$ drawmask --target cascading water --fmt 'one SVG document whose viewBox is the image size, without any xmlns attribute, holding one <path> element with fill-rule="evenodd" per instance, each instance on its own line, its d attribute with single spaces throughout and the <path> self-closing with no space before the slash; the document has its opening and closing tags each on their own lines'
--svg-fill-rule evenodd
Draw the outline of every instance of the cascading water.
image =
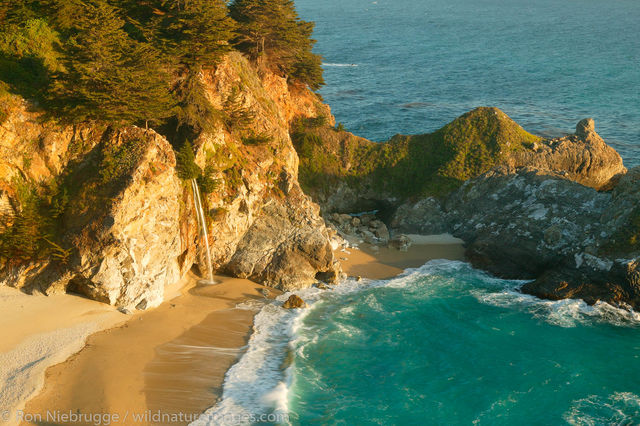
<svg viewBox="0 0 640 426">
<path fill-rule="evenodd" d="M 204 240 L 207 267 L 208 275 L 208 284 L 214 284 L 213 276 L 213 272 L 209 242 L 208 237 L 208 229 L 201 201 L 201 197 L 198 185 L 195 179 L 192 179 L 191 182 L 194 200 L 194 205 L 196 213 L 198 224 Z"/>
</svg>

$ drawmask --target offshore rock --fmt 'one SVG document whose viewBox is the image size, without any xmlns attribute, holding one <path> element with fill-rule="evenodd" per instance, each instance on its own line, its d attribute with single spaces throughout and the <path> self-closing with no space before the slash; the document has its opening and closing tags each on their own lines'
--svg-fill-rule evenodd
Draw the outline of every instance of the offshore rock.
<svg viewBox="0 0 640 426">
<path fill-rule="evenodd" d="M 578 268 L 573 265 L 569 265 L 548 271 L 535 281 L 525 284 L 522 288 L 523 292 L 543 298 L 554 300 L 569 298 L 580 298 L 591 304 L 601 301 L 623 307 L 627 305 L 636 310 L 640 310 L 640 257 L 628 260 L 620 259 L 603 264 L 599 267 L 587 264 Z"/>
</svg>

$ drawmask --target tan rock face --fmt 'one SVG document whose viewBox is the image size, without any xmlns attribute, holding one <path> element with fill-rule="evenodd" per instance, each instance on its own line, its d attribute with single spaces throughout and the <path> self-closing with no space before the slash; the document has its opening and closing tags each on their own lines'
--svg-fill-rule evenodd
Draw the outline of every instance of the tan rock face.
<svg viewBox="0 0 640 426">
<path fill-rule="evenodd" d="M 16 108 L 0 133 L 0 147 L 6 155 L 0 161 L 0 213 L 9 219 L 20 207 L 16 201 L 12 176 L 22 175 L 37 183 L 71 174 L 76 184 L 62 221 L 64 246 L 73 248 L 73 253 L 65 264 L 49 259 L 21 264 L 12 261 L 0 266 L 0 283 L 46 293 L 73 291 L 113 305 L 144 310 L 162 302 L 164 286 L 178 280 L 196 263 L 201 262 L 202 243 L 199 239 L 191 188 L 176 177 L 174 152 L 168 141 L 153 131 L 130 127 L 115 131 L 98 127 L 74 128 L 46 128 L 23 107 Z M 302 89 L 290 89 L 284 79 L 266 72 L 261 77 L 240 54 L 232 54 L 214 70 L 201 74 L 210 101 L 215 108 L 224 109 L 233 91 L 238 91 L 240 106 L 252 112 L 254 117 L 249 127 L 242 133 L 221 122 L 194 141 L 197 162 L 201 167 L 212 166 L 219 186 L 210 194 L 202 194 L 209 224 L 208 235 L 215 268 L 286 290 L 311 286 L 318 278 L 333 282 L 341 277 L 341 270 L 333 255 L 328 234 L 317 207 L 302 192 L 297 180 L 298 158 L 289 136 L 289 124 L 295 117 L 325 115 L 332 121 L 328 107 L 323 106 L 312 93 Z M 248 133 L 269 135 L 267 144 L 244 144 L 243 137 Z M 113 156 L 111 169 L 105 166 L 105 158 Z M 27 152 L 31 153 L 31 161 L 21 161 Z M 118 158 L 124 152 L 134 157 Z M 30 144 L 30 139 L 38 139 L 37 145 Z"/>
<path fill-rule="evenodd" d="M 247 278 L 284 290 L 291 290 L 310 286 L 317 281 L 316 276 L 329 280 L 341 277 L 341 269 L 333 256 L 326 227 L 320 217 L 318 207 L 303 193 L 297 180 L 298 158 L 289 135 L 289 123 L 297 116 L 331 115 L 311 92 L 288 88 L 285 79 L 266 72 L 259 78 L 242 55 L 232 54 L 211 74 L 206 76 L 209 97 L 213 105 L 224 105 L 234 89 L 240 91 L 241 105 L 253 114 L 252 124 L 244 132 L 265 134 L 271 137 L 267 144 L 252 147 L 242 143 L 242 135 L 221 125 L 211 132 L 203 134 L 196 142 L 196 162 L 203 168 L 213 158 L 220 186 L 214 193 L 206 195 L 206 203 L 211 220 L 209 234 L 214 267 L 236 276 Z M 191 223 L 189 240 L 194 241 L 197 228 L 192 217 L 185 220 Z"/>
<path fill-rule="evenodd" d="M 137 162 L 125 177 L 105 182 L 90 173 L 83 191 L 71 203 L 69 217 L 65 219 L 65 246 L 74 247 L 73 254 L 65 264 L 56 263 L 54 259 L 22 265 L 6 266 L 0 273 L 4 284 L 49 294 L 67 291 L 77 292 L 112 305 L 143 308 L 155 306 L 162 301 L 164 286 L 180 279 L 178 260 L 181 250 L 179 229 L 181 185 L 175 174 L 175 156 L 169 143 L 155 132 L 134 128 L 128 128 L 105 136 L 97 148 L 102 154 L 111 147 L 134 141 L 144 146 Z"/>
<path fill-rule="evenodd" d="M 564 177 L 579 183 L 599 190 L 611 187 L 613 179 L 627 171 L 619 154 L 602 139 L 595 131 L 595 123 L 591 118 L 580 121 L 577 126 L 575 134 L 538 143 L 532 151 L 521 151 L 514 153 L 507 163 L 513 167 L 529 167 L 561 173 Z"/>
<path fill-rule="evenodd" d="M 110 210 L 92 220 L 101 222 L 101 226 L 96 227 L 96 232 L 83 232 L 79 240 L 79 272 L 73 280 L 76 290 L 92 298 L 104 301 L 113 305 L 143 308 L 156 306 L 163 301 L 164 286 L 179 280 L 181 276 L 178 259 L 182 251 L 179 231 L 180 203 L 182 188 L 175 172 L 175 157 L 171 146 L 164 138 L 150 131 L 134 128 L 119 135 L 120 139 L 137 138 L 149 144 L 141 161 L 129 178 L 127 185 L 115 198 Z"/>
<path fill-rule="evenodd" d="M 234 254 L 225 267 L 231 275 L 252 279 L 285 291 L 293 290 L 310 286 L 319 279 L 329 276 L 339 277 L 340 268 L 334 259 L 327 231 L 317 209 L 298 187 L 295 192 L 285 199 L 271 199 L 263 206 L 262 210 L 240 241 Z"/>
</svg>

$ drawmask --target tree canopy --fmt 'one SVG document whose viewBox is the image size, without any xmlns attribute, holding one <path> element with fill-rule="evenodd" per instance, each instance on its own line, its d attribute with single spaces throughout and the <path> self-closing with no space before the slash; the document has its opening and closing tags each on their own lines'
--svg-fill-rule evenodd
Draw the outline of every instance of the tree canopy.
<svg viewBox="0 0 640 426">
<path fill-rule="evenodd" d="M 85 3 L 71 31 L 73 35 L 69 37 L 65 46 L 67 57 L 66 66 L 67 72 L 58 74 L 55 80 L 54 94 L 58 97 L 60 109 L 77 121 L 96 119 L 117 123 L 134 123 L 141 120 L 157 121 L 170 116 L 175 103 L 170 94 L 168 71 L 163 69 L 160 55 L 150 44 L 133 40 L 124 29 L 125 21 L 119 17 L 115 8 L 102 1 L 92 1 Z"/>
<path fill-rule="evenodd" d="M 239 23 L 238 31 L 239 35 L 236 41 L 239 48 L 248 53 L 255 59 L 262 59 L 296 81 L 307 84 L 315 90 L 325 83 L 322 78 L 321 61 L 320 57 L 312 52 L 312 48 L 315 42 L 311 37 L 314 23 L 303 21 L 298 15 L 292 0 L 235 0 L 229 5 L 231 17 Z"/>
<path fill-rule="evenodd" d="M 97 120 L 117 124 L 156 122 L 190 127 L 193 134 L 206 129 L 215 114 L 207 104 L 204 89 L 198 80 L 203 69 L 214 66 L 231 49 L 240 49 L 260 64 L 288 78 L 291 83 L 306 85 L 315 90 L 323 84 L 320 57 L 311 51 L 315 41 L 311 38 L 313 24 L 300 19 L 291 0 L 235 0 L 228 6 L 225 0 L 3 0 L 0 5 L 0 78 L 11 90 L 35 101 L 57 119 L 71 121 Z"/>
</svg>

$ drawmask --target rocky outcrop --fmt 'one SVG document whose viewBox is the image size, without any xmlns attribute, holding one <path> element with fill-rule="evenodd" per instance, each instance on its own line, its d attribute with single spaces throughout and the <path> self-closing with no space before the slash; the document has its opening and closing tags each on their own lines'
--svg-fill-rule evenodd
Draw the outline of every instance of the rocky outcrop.
<svg viewBox="0 0 640 426">
<path fill-rule="evenodd" d="M 317 210 L 317 206 L 313 206 L 299 188 L 295 188 L 286 199 L 272 198 L 267 204 L 263 205 L 261 211 L 244 235 L 231 258 L 224 269 L 235 276 L 252 279 L 285 291 L 289 291 L 310 286 L 320 279 L 330 282 L 336 282 L 340 277 L 340 267 L 334 259 L 329 237 Z"/>
<path fill-rule="evenodd" d="M 61 225 L 63 238 L 61 249 L 69 247 L 69 256 L 62 261 L 56 256 L 24 264 L 7 262 L 0 274 L 3 284 L 22 288 L 29 292 L 38 291 L 47 294 L 72 291 L 112 305 L 143 308 L 156 306 L 162 301 L 165 285 L 181 279 L 178 258 L 182 250 L 178 232 L 179 227 L 181 187 L 174 170 L 175 158 L 172 147 L 165 139 L 154 132 L 136 128 L 130 128 L 106 134 L 85 161 L 75 168 L 76 178 L 82 176 L 86 180 L 71 200 L 66 217 Z M 122 170 L 126 175 L 105 176 L 97 173 L 95 162 L 121 147 L 136 143 L 141 147 L 130 170 Z"/>
<path fill-rule="evenodd" d="M 321 206 L 323 213 L 352 213 L 377 209 L 385 220 L 406 200 L 431 196 L 440 199 L 455 191 L 463 182 L 481 175 L 498 166 L 508 166 L 512 168 L 530 167 L 555 173 L 595 189 L 611 188 L 619 175 L 626 171 L 618 153 L 604 142 L 596 132 L 593 120 L 585 119 L 578 124 L 575 135 L 547 140 L 527 132 L 497 108 L 481 107 L 464 114 L 434 133 L 419 135 L 396 135 L 387 142 L 375 143 L 354 136 L 347 132 L 327 127 L 294 129 L 294 141 L 301 157 L 300 178 L 303 186 Z M 417 208 L 429 209 L 428 202 Z"/>
<path fill-rule="evenodd" d="M 591 255 L 585 254 L 576 258 L 579 267 L 571 263 L 548 271 L 534 281 L 525 284 L 522 288 L 523 292 L 547 299 L 556 300 L 571 298 L 577 298 L 585 300 L 588 304 L 593 304 L 599 301 L 604 301 L 616 306 L 640 309 L 640 256 L 630 260 L 626 259 L 619 259 L 603 260 Z"/>
<path fill-rule="evenodd" d="M 541 170 L 554 171 L 571 180 L 596 189 L 606 189 L 612 187 L 617 176 L 623 174 L 627 171 L 619 154 L 611 147 L 596 133 L 594 120 L 589 118 L 580 121 L 577 125 L 575 134 L 564 137 L 541 141 L 534 144 L 533 149 L 513 152 L 506 163 L 514 167 L 531 167 Z"/>
<path fill-rule="evenodd" d="M 360 241 L 375 245 L 388 245 L 390 238 L 390 234 L 386 225 L 373 214 L 367 213 L 365 214 L 353 215 L 333 213 L 329 218 L 330 223 L 346 238 L 355 238 L 359 243 Z"/>
<path fill-rule="evenodd" d="M 179 257 L 182 252 L 182 243 L 178 232 L 180 216 L 181 183 L 175 174 L 175 158 L 172 147 L 164 138 L 152 131 L 130 128 L 120 132 L 105 144 L 126 144 L 128 140 L 146 146 L 137 166 L 127 174 L 124 188 L 105 205 L 98 209 L 88 212 L 91 216 L 77 223 L 73 220 L 68 220 L 68 228 L 82 224 L 82 231 L 71 240 L 78 251 L 78 265 L 74 267 L 74 275 L 67 289 L 82 293 L 93 299 L 119 306 L 127 306 L 142 309 L 156 306 L 163 301 L 165 285 L 176 282 L 181 278 Z"/>
<path fill-rule="evenodd" d="M 32 258 L 11 259 L 0 255 L 0 284 L 48 294 L 70 291 L 128 309 L 154 307 L 162 301 L 165 286 L 178 280 L 196 263 L 202 262 L 202 244 L 193 208 L 194 204 L 190 185 L 177 178 L 175 152 L 167 139 L 153 131 L 130 126 L 116 131 L 92 124 L 70 127 L 42 124 L 37 113 L 27 112 L 28 104 L 14 97 L 15 105 L 9 109 L 0 134 L 0 211 L 5 229 L 12 229 L 16 216 L 24 215 L 26 201 L 20 195 L 24 187 L 43 200 L 51 195 L 48 188 L 56 188 L 55 206 L 64 212 L 54 218 L 42 217 L 56 227 L 46 230 L 56 234 L 54 249 L 43 243 L 45 235 L 28 236 L 48 249 Z M 248 278 L 285 290 L 307 287 L 321 280 L 334 282 L 341 277 L 340 265 L 333 257 L 330 232 L 320 217 L 318 207 L 303 193 L 297 180 L 298 158 L 289 135 L 289 124 L 296 116 L 309 117 L 330 113 L 311 91 L 290 87 L 284 78 L 265 72 L 260 76 L 249 62 L 238 53 L 232 53 L 215 68 L 200 75 L 208 99 L 212 106 L 227 113 L 231 102 L 234 109 L 250 112 L 250 123 L 236 124 L 231 117 L 216 121 L 193 142 L 197 164 L 207 171 L 212 191 L 202 197 L 209 225 L 208 233 L 214 266 L 217 270 Z"/>
<path fill-rule="evenodd" d="M 449 226 L 447 218 L 444 213 L 441 201 L 433 197 L 426 197 L 414 203 L 405 203 L 399 206 L 391 219 L 390 224 L 391 228 L 397 232 L 415 233 L 426 235 L 435 235 L 449 232 Z"/>
<path fill-rule="evenodd" d="M 543 298 L 558 299 L 572 297 L 581 298 L 590 303 L 600 300 L 623 306 L 629 305 L 636 310 L 640 309 L 640 167 L 636 167 L 623 176 L 612 192 L 610 201 L 606 206 L 598 222 L 603 229 L 600 235 L 595 235 L 596 247 L 575 253 L 572 257 L 567 257 L 559 267 L 545 272 L 534 281 L 523 286 L 523 291 Z"/>
<path fill-rule="evenodd" d="M 467 243 L 467 256 L 474 265 L 504 277 L 524 279 L 533 278 L 561 262 L 563 258 L 588 249 L 592 250 L 603 237 L 611 235 L 615 229 L 611 224 L 601 223 L 600 219 L 612 199 L 609 193 L 600 193 L 595 190 L 546 172 L 533 169 L 521 169 L 512 173 L 508 168 L 501 168 L 468 182 L 445 202 L 445 208 L 452 232 Z"/>
<path fill-rule="evenodd" d="M 626 303 L 636 308 L 640 308 L 637 290 L 640 231 L 640 168 L 633 169 L 620 179 L 613 191 L 601 192 L 572 181 L 559 174 L 532 168 L 515 169 L 505 165 L 468 182 L 441 203 L 432 199 L 401 207 L 392 221 L 402 231 L 432 233 L 445 230 L 465 241 L 467 258 L 475 266 L 506 278 L 535 280 L 523 287 L 523 291 L 542 297 L 555 299 L 578 296 L 591 303 L 600 300 L 618 304 Z"/>
</svg>

